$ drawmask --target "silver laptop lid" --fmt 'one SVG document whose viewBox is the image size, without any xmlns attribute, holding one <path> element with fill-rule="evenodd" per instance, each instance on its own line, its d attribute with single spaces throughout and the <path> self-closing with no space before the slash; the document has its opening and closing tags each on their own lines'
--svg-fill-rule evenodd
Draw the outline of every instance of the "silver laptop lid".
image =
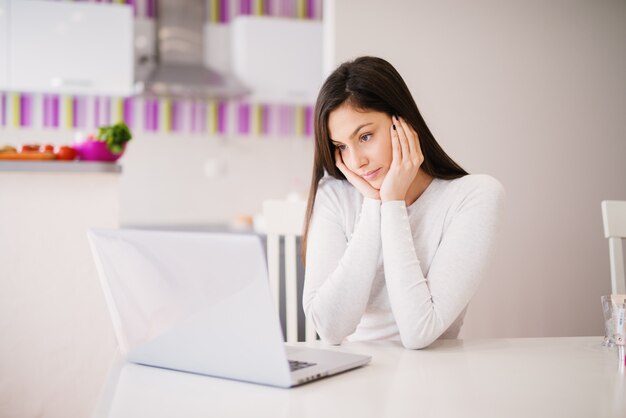
<svg viewBox="0 0 626 418">
<path fill-rule="evenodd" d="M 290 379 L 278 314 L 273 302 L 268 282 L 264 252 L 259 238 L 251 235 L 135 230 L 92 230 L 88 235 L 120 348 L 131 362 L 268 384 L 281 385 Z"/>
</svg>

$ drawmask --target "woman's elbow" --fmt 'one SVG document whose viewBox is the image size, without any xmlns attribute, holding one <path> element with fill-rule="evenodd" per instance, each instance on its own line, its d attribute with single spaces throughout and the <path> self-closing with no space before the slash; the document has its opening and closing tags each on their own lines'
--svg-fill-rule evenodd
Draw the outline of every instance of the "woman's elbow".
<svg viewBox="0 0 626 418">
<path fill-rule="evenodd" d="M 325 336 L 321 334 L 318 333 L 322 342 L 329 345 L 339 345 L 343 342 L 344 338 L 337 336 Z"/>
<path fill-rule="evenodd" d="M 415 340 L 410 340 L 408 341 L 402 340 L 402 344 L 404 348 L 411 350 L 420 350 L 426 348 L 431 345 L 433 341 Z"/>
<path fill-rule="evenodd" d="M 321 341 L 326 344 L 333 345 L 340 345 L 345 339 L 346 335 L 342 332 L 334 327 L 326 326 L 320 326 L 319 323 L 314 320 L 313 319 L 312 323 L 315 330 Z"/>
<path fill-rule="evenodd" d="M 438 339 L 441 334 L 440 332 L 401 332 L 400 336 L 402 344 L 406 349 L 416 350 L 423 349 L 429 347 L 432 343 Z"/>
<path fill-rule="evenodd" d="M 320 318 L 320 316 L 315 314 L 314 310 L 310 306 L 309 309 L 305 310 L 305 315 L 307 319 L 309 319 L 316 332 L 324 343 L 334 345 L 340 345 L 350 333 L 340 327 L 338 323 L 331 318 Z"/>
<path fill-rule="evenodd" d="M 332 345 L 340 345 L 345 339 L 349 334 L 340 329 L 335 325 L 334 327 L 332 323 L 327 323 L 314 319 L 312 321 L 314 327 L 322 342 Z"/>
</svg>

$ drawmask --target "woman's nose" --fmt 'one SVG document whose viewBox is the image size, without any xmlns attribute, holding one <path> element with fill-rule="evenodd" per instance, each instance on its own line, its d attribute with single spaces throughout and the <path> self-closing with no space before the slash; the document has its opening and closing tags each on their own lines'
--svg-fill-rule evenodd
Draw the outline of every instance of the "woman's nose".
<svg viewBox="0 0 626 418">
<path fill-rule="evenodd" d="M 366 157 L 365 153 L 360 150 L 353 150 L 351 153 L 350 160 L 350 164 L 352 167 L 353 171 L 362 167 L 365 166 L 368 162 L 367 155 Z"/>
</svg>

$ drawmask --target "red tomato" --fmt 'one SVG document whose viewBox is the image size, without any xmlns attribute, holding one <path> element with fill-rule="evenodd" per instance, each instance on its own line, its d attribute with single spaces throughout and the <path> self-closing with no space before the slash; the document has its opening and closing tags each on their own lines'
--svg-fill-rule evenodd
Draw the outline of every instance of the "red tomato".
<svg viewBox="0 0 626 418">
<path fill-rule="evenodd" d="M 53 152 L 54 150 L 54 146 L 50 144 L 45 144 L 40 147 L 39 151 L 44 152 Z"/>
<path fill-rule="evenodd" d="M 25 144 L 20 147 L 20 152 L 38 152 L 40 147 L 38 144 Z"/>
<path fill-rule="evenodd" d="M 69 146 L 60 146 L 55 154 L 57 159 L 60 160 L 73 160 L 76 158 L 77 154 L 76 150 Z"/>
</svg>

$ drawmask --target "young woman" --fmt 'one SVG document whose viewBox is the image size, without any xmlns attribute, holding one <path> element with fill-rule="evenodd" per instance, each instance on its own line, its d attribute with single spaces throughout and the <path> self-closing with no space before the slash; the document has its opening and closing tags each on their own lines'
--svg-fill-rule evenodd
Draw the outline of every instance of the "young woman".
<svg viewBox="0 0 626 418">
<path fill-rule="evenodd" d="M 387 61 L 373 57 L 360 57 L 337 68 L 323 84 L 317 100 L 315 114 L 315 143 L 314 166 L 303 240 L 306 267 L 303 306 L 322 340 L 338 345 L 344 340 L 400 340 L 406 348 L 416 349 L 426 347 L 439 338 L 454 338 L 458 335 L 467 306 L 483 275 L 491 253 L 505 194 L 502 185 L 495 179 L 486 175 L 470 175 L 452 160 L 437 143 L 422 117 L 403 79 Z"/>
</svg>

